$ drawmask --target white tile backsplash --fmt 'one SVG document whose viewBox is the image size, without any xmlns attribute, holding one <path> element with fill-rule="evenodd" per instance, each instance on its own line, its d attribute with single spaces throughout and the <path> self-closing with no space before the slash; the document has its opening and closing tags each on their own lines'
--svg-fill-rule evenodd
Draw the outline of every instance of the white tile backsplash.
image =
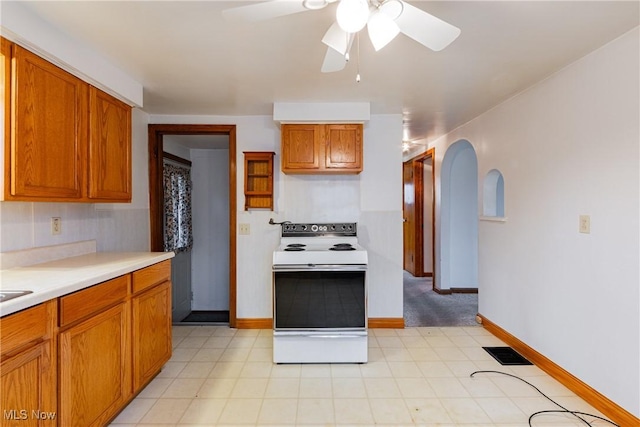
<svg viewBox="0 0 640 427">
<path fill-rule="evenodd" d="M 126 209 L 124 205 L 117 209 L 104 210 L 102 205 L 83 203 L 0 202 L 0 253 L 47 247 L 54 247 L 57 252 L 63 245 L 87 241 L 94 241 L 98 251 L 122 251 L 126 252 L 139 251 L 149 251 L 149 208 Z M 61 221 L 61 233 L 55 236 L 51 232 L 51 217 L 59 217 Z M 96 210 L 96 206 L 100 206 L 102 210 Z"/>
<path fill-rule="evenodd" d="M 33 207 L 33 203 L 21 202 L 0 202 L 0 252 L 11 251 L 34 247 Z"/>
<path fill-rule="evenodd" d="M 116 210 L 100 210 L 95 212 L 97 226 L 98 246 L 98 252 L 115 251 L 150 251 L 149 223 L 149 209 L 132 209 L 128 210 L 120 209 Z"/>
<path fill-rule="evenodd" d="M 92 239 L 96 239 L 96 218 L 94 205 L 85 203 L 39 203 L 33 203 L 33 216 L 34 246 L 37 247 L 54 245 Z M 52 235 L 51 230 L 51 217 L 61 217 L 61 233 L 58 235 Z"/>
</svg>

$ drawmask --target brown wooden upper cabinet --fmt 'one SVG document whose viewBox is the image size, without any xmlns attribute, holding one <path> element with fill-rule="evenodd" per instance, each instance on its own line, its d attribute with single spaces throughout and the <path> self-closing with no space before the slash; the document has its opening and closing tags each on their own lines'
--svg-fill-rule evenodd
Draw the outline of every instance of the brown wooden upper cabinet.
<svg viewBox="0 0 640 427">
<path fill-rule="evenodd" d="M 131 202 L 131 108 L 125 104 L 25 49 L 2 38 L 2 83 L 5 124 L 5 153 L 3 200 L 28 201 L 89 202 Z"/>
<path fill-rule="evenodd" d="M 131 201 L 131 108 L 126 104 L 91 86 L 90 91 L 90 100 L 89 177 L 89 198 L 111 201 Z"/>
<path fill-rule="evenodd" d="M 282 144 L 282 171 L 287 174 L 357 174 L 361 172 L 363 167 L 363 124 L 281 124 Z"/>
</svg>

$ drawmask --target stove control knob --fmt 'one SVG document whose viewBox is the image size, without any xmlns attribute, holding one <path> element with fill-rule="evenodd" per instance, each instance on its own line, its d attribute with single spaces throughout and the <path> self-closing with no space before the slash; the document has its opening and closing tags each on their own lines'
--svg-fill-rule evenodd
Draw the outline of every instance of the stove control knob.
<svg viewBox="0 0 640 427">
<path fill-rule="evenodd" d="M 315 224 L 311 226 L 311 231 L 316 232 L 317 232 L 319 227 L 317 226 L 319 225 L 315 225 Z"/>
<path fill-rule="evenodd" d="M 341 227 L 342 230 L 345 230 L 346 228 L 345 224 L 344 226 L 343 224 Z"/>
<path fill-rule="evenodd" d="M 336 229 L 335 225 L 331 225 L 331 230 L 335 230 Z"/>
<path fill-rule="evenodd" d="M 302 225 L 301 228 L 303 230 L 307 230 L 307 225 Z"/>
</svg>

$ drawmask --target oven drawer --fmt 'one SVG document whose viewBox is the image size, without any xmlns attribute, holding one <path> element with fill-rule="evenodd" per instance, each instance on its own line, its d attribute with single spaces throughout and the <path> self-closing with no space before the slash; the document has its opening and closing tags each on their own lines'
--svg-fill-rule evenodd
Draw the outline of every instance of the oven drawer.
<svg viewBox="0 0 640 427">
<path fill-rule="evenodd" d="M 274 363 L 366 363 L 368 358 L 367 331 L 354 331 L 350 332 L 330 333 L 308 333 L 274 332 L 273 343 L 273 353 Z"/>
</svg>

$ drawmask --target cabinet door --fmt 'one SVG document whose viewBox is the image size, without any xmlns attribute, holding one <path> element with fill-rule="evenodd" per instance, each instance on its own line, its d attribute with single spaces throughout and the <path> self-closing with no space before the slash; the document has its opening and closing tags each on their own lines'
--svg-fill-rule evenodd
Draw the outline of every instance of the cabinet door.
<svg viewBox="0 0 640 427">
<path fill-rule="evenodd" d="M 11 135 L 10 131 L 11 89 L 11 52 L 13 44 L 5 38 L 0 37 L 0 58 L 2 62 L 0 65 L 0 92 L 2 95 L 2 105 L 0 108 L 0 115 L 3 121 L 3 136 L 5 143 L 4 148 L 0 148 L 0 150 L 4 149 L 5 160 L 10 158 L 10 141 Z M 3 169 L 4 180 L 6 184 L 6 188 L 0 188 L 4 199 L 10 196 L 9 184 L 10 182 L 10 168 L 1 163 L 0 164 Z"/>
<path fill-rule="evenodd" d="M 281 126 L 282 138 L 282 170 L 303 173 L 306 169 L 310 172 L 316 171 L 321 167 L 322 145 L 322 126 L 298 124 L 290 125 L 284 124 Z"/>
<path fill-rule="evenodd" d="M 358 172 L 362 171 L 362 125 L 358 124 L 347 124 L 343 125 L 334 124 L 330 125 L 326 125 L 326 135 L 325 168 L 330 169 L 338 169 L 347 170 L 350 172 Z"/>
<path fill-rule="evenodd" d="M 40 426 L 55 427 L 57 423 L 55 360 L 51 353 L 51 341 L 47 340 L 10 358 L 4 359 L 0 365 L 0 407 L 2 411 L 0 425 L 4 427 L 15 426 L 25 427 Z"/>
<path fill-rule="evenodd" d="M 59 421 L 61 426 L 102 426 L 116 414 L 132 394 L 129 319 L 129 303 L 122 303 L 94 316 L 59 334 L 59 370 L 60 408 Z"/>
<path fill-rule="evenodd" d="M 19 200 L 75 200 L 83 198 L 84 164 L 86 157 L 87 137 L 88 85 L 79 79 L 20 47 L 14 44 L 14 67 L 12 71 L 13 87 L 13 106 L 11 144 L 9 159 L 10 171 L 8 198 Z"/>
<path fill-rule="evenodd" d="M 127 105 L 111 96 L 91 86 L 90 91 L 90 125 L 89 160 L 89 198 L 107 201 L 131 201 L 131 108 Z"/>
<path fill-rule="evenodd" d="M 133 366 L 134 390 L 138 391 L 159 372 L 161 368 L 170 358 L 172 349 L 171 336 L 171 283 L 167 281 L 136 296 L 132 299 L 133 309 Z"/>
</svg>

